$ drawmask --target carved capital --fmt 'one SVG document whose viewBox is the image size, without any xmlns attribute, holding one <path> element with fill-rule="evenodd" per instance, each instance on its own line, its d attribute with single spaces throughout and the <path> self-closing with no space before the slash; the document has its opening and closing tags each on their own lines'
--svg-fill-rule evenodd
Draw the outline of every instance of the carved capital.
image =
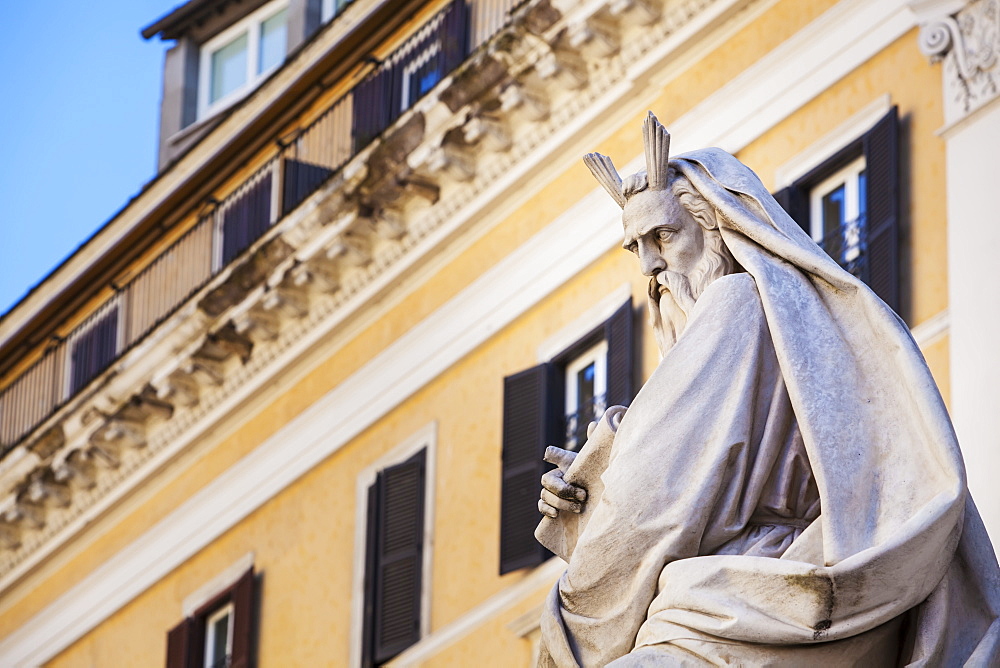
<svg viewBox="0 0 1000 668">
<path fill-rule="evenodd" d="M 922 53 L 930 59 L 932 63 L 941 61 L 953 47 L 955 41 L 960 38 L 957 23 L 953 17 L 947 16 L 922 24 L 918 38 L 918 44 Z"/>
<path fill-rule="evenodd" d="M 1000 69 L 997 65 L 1000 58 L 1000 0 L 972 0 L 968 2 L 951 1 L 913 0 L 910 5 L 922 23 L 918 43 L 922 52 L 933 62 L 943 62 L 943 85 L 946 121 L 950 126 L 1000 95 Z"/>
</svg>

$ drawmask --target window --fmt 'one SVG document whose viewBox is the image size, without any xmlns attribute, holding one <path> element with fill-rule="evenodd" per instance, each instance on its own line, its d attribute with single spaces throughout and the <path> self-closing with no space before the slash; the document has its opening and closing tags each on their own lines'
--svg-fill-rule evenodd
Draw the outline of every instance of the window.
<svg viewBox="0 0 1000 668">
<path fill-rule="evenodd" d="M 442 51 L 440 41 L 434 41 L 415 57 L 404 65 L 403 70 L 402 94 L 400 96 L 400 112 L 404 111 L 431 90 L 443 78 L 442 65 L 440 55 Z"/>
<path fill-rule="evenodd" d="M 810 189 L 810 217 L 811 233 L 814 240 L 845 268 L 860 277 L 864 245 L 863 234 L 865 230 L 866 185 L 865 159 L 863 155 Z"/>
<path fill-rule="evenodd" d="M 109 366 L 116 357 L 120 346 L 119 335 L 119 310 L 116 300 L 109 303 L 111 307 L 91 317 L 89 322 L 80 328 L 70 341 L 70 374 L 68 395 L 74 394 L 88 384 L 92 379 Z"/>
<path fill-rule="evenodd" d="M 388 661 L 419 640 L 423 631 L 423 603 L 422 590 L 425 565 L 424 545 L 427 528 L 425 520 L 427 464 L 427 451 L 425 447 L 404 462 L 382 469 L 367 490 L 367 517 L 365 543 L 363 625 L 361 658 L 363 666 L 376 666 Z"/>
<path fill-rule="evenodd" d="M 577 450 L 586 440 L 587 428 L 591 421 L 600 419 L 606 409 L 607 367 L 607 339 L 602 339 L 599 343 L 589 348 L 565 364 L 564 380 L 565 396 L 563 419 L 564 427 L 564 449 Z"/>
<path fill-rule="evenodd" d="M 788 187 L 776 193 L 775 198 L 815 241 L 844 268 L 865 282 L 893 309 L 900 310 L 899 241 L 899 173 L 897 108 L 893 108 L 865 133 Z"/>
<path fill-rule="evenodd" d="M 542 461 L 547 445 L 556 445 L 568 449 L 578 449 L 585 441 L 588 424 L 602 415 L 607 405 L 629 405 L 633 396 L 632 369 L 633 363 L 632 306 L 630 298 L 605 322 L 548 361 L 504 379 L 504 405 L 503 409 L 500 574 L 541 563 L 549 554 L 534 538 L 534 530 L 540 519 L 537 508 L 541 476 L 549 466 Z"/>
<path fill-rule="evenodd" d="M 321 13 L 321 22 L 325 23 L 341 13 L 354 0 L 322 0 Z"/>
<path fill-rule="evenodd" d="M 248 92 L 283 62 L 287 51 L 287 1 L 269 3 L 203 45 L 201 51 L 198 110 L 198 118 L 204 118 L 232 104 Z"/>
<path fill-rule="evenodd" d="M 238 578 L 216 593 L 167 633 L 167 668 L 247 668 L 253 664 L 253 625 L 256 583 L 254 571 L 252 566 L 247 570 L 240 570 Z"/>
<path fill-rule="evenodd" d="M 233 623 L 233 606 L 230 601 L 206 617 L 205 629 L 204 668 L 224 668 L 228 666 L 232 655 Z"/>
<path fill-rule="evenodd" d="M 369 143 L 464 60 L 469 44 L 468 8 L 464 0 L 455 0 L 420 28 L 355 89 L 352 126 L 355 150 L 359 150 Z"/>
</svg>

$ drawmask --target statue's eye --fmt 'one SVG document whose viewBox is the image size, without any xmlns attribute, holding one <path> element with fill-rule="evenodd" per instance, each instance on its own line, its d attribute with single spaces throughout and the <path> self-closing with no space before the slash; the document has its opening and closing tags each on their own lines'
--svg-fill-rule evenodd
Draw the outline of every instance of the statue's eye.
<svg viewBox="0 0 1000 668">
<path fill-rule="evenodd" d="M 656 235 L 657 239 L 661 241 L 665 241 L 669 239 L 673 234 L 673 230 L 666 228 L 658 228 L 656 231 Z"/>
<path fill-rule="evenodd" d="M 625 247 L 626 250 L 635 254 L 637 254 L 638 250 L 638 248 L 637 243 L 633 242 Z"/>
</svg>

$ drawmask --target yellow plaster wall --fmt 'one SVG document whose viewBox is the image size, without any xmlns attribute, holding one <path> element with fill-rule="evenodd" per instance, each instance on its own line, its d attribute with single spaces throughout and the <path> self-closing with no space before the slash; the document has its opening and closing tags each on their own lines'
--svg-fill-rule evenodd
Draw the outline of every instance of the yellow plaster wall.
<svg viewBox="0 0 1000 668">
<path fill-rule="evenodd" d="M 498 576 L 501 377 L 535 364 L 537 345 L 626 279 L 632 284 L 635 306 L 642 306 L 646 287 L 629 254 L 615 249 L 414 395 L 410 399 L 60 655 L 51 665 L 159 665 L 163 661 L 165 632 L 180 619 L 181 600 L 249 551 L 255 551 L 258 570 L 264 573 L 260 650 L 262 665 L 319 665 L 346 659 L 350 623 L 348 607 L 353 559 L 355 478 L 359 471 L 433 420 L 438 424 L 431 629 L 438 629 L 525 576 L 523 572 Z M 66 550 L 66 558 L 0 599 L 0 634 L 16 628 L 101 563 L 136 539 L 153 524 L 359 368 L 365 362 L 594 188 L 584 169 L 575 163 L 490 231 L 404 297 L 404 303 L 347 341 L 320 346 L 212 431 L 153 482 Z M 938 88 L 927 88 L 935 73 L 917 54 L 915 36 L 908 35 L 740 153 L 768 181 L 773 169 L 890 86 L 913 130 L 913 204 L 914 266 L 933 272 L 929 277 L 917 272 L 915 311 L 928 318 L 943 306 L 936 254 L 943 256 L 943 219 L 943 183 L 921 171 L 943 151 L 929 129 L 939 126 L 940 105 Z M 610 130 L 596 148 L 617 157 L 637 155 L 642 149 L 637 128 L 647 105 L 666 118 L 676 117 L 833 3 L 785 0 L 699 65 L 641 104 L 628 124 Z M 520 661 L 531 648 L 504 628 L 510 619 L 503 614 L 447 650 L 441 658 L 465 659 L 485 643 L 501 655 Z M 947 346 L 941 341 L 926 352 L 939 381 L 946 376 Z M 643 377 L 655 368 L 657 351 L 641 326 Z"/>
<path fill-rule="evenodd" d="M 877 56 L 825 91 L 737 155 L 756 170 L 766 185 L 774 188 L 774 170 L 870 103 L 891 90 L 891 103 L 898 105 L 902 131 L 901 144 L 902 221 L 901 238 L 904 295 L 903 314 L 913 327 L 947 308 L 946 206 L 944 141 L 935 133 L 944 124 L 939 69 L 927 65 L 917 46 L 917 33 L 915 29 L 891 45 Z"/>
</svg>

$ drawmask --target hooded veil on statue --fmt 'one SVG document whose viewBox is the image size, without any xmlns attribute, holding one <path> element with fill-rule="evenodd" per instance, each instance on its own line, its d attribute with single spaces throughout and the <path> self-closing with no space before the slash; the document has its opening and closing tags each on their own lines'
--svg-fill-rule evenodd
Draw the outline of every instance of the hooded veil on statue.
<svg viewBox="0 0 1000 668">
<path fill-rule="evenodd" d="M 535 535 L 570 564 L 543 606 L 541 665 L 637 665 L 898 663 L 902 665 L 996 665 L 1000 658 L 1000 570 L 985 528 L 967 490 L 964 467 L 950 419 L 922 355 L 904 323 L 869 288 L 826 255 L 781 208 L 750 169 L 721 149 L 702 149 L 673 158 L 668 166 L 682 174 L 715 210 L 722 239 L 744 272 L 719 278 L 701 295 L 680 337 L 622 417 L 620 406 L 608 410 L 565 478 L 589 489 L 584 514 L 543 519 Z M 666 133 L 650 114 L 645 135 L 650 189 L 666 189 Z M 622 208 L 621 180 L 608 158 L 591 155 L 587 164 Z M 754 543 L 763 525 L 770 544 Z M 762 506 L 779 517 L 760 518 Z M 820 501 L 808 508 L 809 489 Z"/>
</svg>

